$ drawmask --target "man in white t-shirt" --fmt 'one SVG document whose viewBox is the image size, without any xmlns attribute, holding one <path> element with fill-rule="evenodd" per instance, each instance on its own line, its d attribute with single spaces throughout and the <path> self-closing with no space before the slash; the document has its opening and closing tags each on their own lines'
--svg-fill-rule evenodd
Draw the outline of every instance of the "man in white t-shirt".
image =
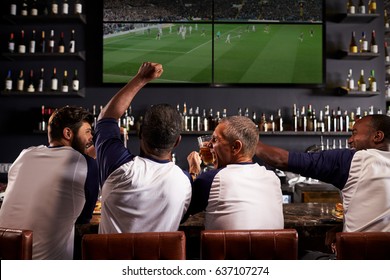
<svg viewBox="0 0 390 280">
<path fill-rule="evenodd" d="M 93 146 L 91 125 L 93 121 L 93 116 L 82 108 L 67 106 L 55 111 L 49 120 L 48 131 L 49 146 L 44 145 L 31 147 L 22 151 L 10 168 L 8 175 L 8 183 L 3 204 L 0 210 L 0 227 L 19 229 L 33 230 L 33 259 L 73 259 L 75 223 L 88 223 L 91 218 L 96 202 L 99 189 L 97 166 L 95 160 L 87 155 Z"/>
<path fill-rule="evenodd" d="M 283 229 L 284 225 L 281 184 L 279 179 L 273 172 L 266 169 L 253 161 L 257 143 L 259 139 L 259 132 L 255 124 L 248 118 L 244 116 L 224 117 L 214 130 L 209 146 L 214 156 L 214 165 L 215 169 L 199 174 L 200 166 L 197 152 L 192 152 L 188 157 L 190 171 L 196 178 L 193 183 L 192 200 L 186 216 L 205 210 L 205 229 L 231 230 L 238 229 Z"/>
<path fill-rule="evenodd" d="M 103 109 L 99 116 L 96 128 L 95 140 L 100 179 L 102 187 L 102 198 L 101 221 L 99 227 L 99 233 L 175 231 L 179 228 L 180 221 L 187 209 L 191 196 L 191 182 L 189 174 L 181 169 L 172 162 L 172 151 L 179 143 L 181 139 L 181 117 L 176 108 L 166 104 L 153 105 L 145 114 L 139 135 L 141 154 L 137 156 L 130 152 L 123 143 L 117 121 L 124 113 L 140 89 L 150 81 L 160 77 L 163 71 L 161 64 L 145 62 L 141 66 L 136 76 L 115 95 Z"/>
</svg>

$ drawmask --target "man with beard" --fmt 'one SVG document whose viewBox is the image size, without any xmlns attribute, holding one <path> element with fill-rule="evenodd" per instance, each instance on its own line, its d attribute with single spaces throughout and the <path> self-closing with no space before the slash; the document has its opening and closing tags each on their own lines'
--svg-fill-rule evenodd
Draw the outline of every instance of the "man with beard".
<svg viewBox="0 0 390 280">
<path fill-rule="evenodd" d="M 93 137 L 92 128 L 93 116 L 82 108 L 66 106 L 54 112 L 49 120 L 48 131 L 49 146 L 42 145 L 38 146 L 33 146 L 23 150 L 9 169 L 7 187 L 3 204 L 0 210 L 0 227 L 19 229 L 28 229 L 33 231 L 33 259 L 73 259 L 75 223 L 87 223 L 91 219 L 99 189 L 97 167 L 95 160 L 88 155 L 93 147 Z"/>
</svg>

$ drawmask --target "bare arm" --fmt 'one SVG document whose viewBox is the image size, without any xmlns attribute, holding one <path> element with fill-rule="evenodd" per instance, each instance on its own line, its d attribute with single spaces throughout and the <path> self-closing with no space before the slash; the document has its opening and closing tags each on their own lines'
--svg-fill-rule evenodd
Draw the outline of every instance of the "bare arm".
<svg viewBox="0 0 390 280">
<path fill-rule="evenodd" d="M 265 163 L 282 170 L 286 170 L 288 166 L 288 160 L 289 152 L 286 150 L 273 146 L 267 145 L 259 141 L 257 145 L 256 152 L 256 156 L 265 162 Z"/>
<path fill-rule="evenodd" d="M 133 99 L 139 91 L 142 88 L 149 82 L 154 79 L 158 78 L 163 74 L 163 69 L 161 64 L 148 62 L 144 62 L 140 67 L 136 76 L 132 79 L 121 89 L 115 94 L 103 109 L 99 115 L 98 119 L 107 118 L 112 118 L 119 119 L 124 113 L 130 105 Z"/>
</svg>

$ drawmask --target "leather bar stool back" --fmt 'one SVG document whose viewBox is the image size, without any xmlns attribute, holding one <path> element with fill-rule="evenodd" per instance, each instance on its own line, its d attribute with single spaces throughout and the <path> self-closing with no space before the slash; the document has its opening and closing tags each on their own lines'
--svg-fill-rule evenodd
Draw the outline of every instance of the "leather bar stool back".
<svg viewBox="0 0 390 280">
<path fill-rule="evenodd" d="M 344 260 L 390 260 L 390 232 L 338 232 L 336 235 L 336 243 L 337 259 Z"/>
<path fill-rule="evenodd" d="M 297 259 L 298 255 L 298 235 L 296 229 L 285 229 L 281 230 L 205 230 L 201 232 L 201 259 L 216 260 L 282 260 Z"/>
<path fill-rule="evenodd" d="M 30 230 L 14 229 L 4 228 L 0 228 L 0 259 L 7 260 L 32 260 L 32 254 L 33 232 Z"/>
<path fill-rule="evenodd" d="M 83 236 L 82 243 L 82 259 L 96 260 L 100 259 L 101 260 L 186 260 L 186 241 L 184 232 L 180 231 L 175 232 L 154 232 L 132 233 L 102 234 L 87 234 Z"/>
</svg>

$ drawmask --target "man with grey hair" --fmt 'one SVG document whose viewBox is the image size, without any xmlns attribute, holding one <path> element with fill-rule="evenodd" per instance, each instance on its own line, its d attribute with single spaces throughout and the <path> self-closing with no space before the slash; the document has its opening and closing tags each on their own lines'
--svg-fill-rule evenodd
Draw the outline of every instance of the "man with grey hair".
<svg viewBox="0 0 390 280">
<path fill-rule="evenodd" d="M 214 157 L 214 169 L 203 173 L 196 177 L 193 184 L 191 203 L 187 215 L 193 214 L 205 210 L 205 229 L 227 230 L 232 229 L 282 229 L 284 226 L 281 185 L 280 181 L 273 172 L 258 164 L 253 162 L 257 144 L 259 140 L 259 132 L 256 126 L 249 118 L 242 116 L 232 116 L 222 119 L 213 132 L 212 139 L 208 144 Z M 198 152 L 192 152 L 188 157 L 191 174 L 198 174 L 200 170 L 200 161 Z"/>
</svg>

